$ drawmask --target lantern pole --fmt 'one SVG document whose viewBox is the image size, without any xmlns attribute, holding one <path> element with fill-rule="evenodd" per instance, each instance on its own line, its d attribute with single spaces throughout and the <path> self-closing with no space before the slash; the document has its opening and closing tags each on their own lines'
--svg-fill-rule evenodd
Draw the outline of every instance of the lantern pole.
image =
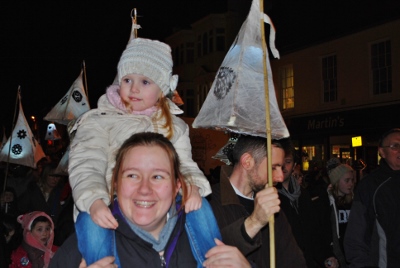
<svg viewBox="0 0 400 268">
<path fill-rule="evenodd" d="M 264 80 L 265 106 L 266 128 L 267 166 L 268 173 L 268 187 L 273 187 L 272 168 L 272 158 L 271 137 L 272 139 L 271 130 L 270 114 L 269 95 L 269 89 L 268 80 L 267 63 L 266 59 L 267 55 L 267 52 L 265 36 L 264 21 L 262 14 L 264 14 L 264 0 L 260 0 L 260 20 L 261 40 L 263 55 L 263 62 Z M 275 226 L 274 215 L 271 215 L 268 222 L 269 226 L 270 242 L 270 268 L 275 268 L 275 256 L 276 258 L 275 249 Z"/>
</svg>

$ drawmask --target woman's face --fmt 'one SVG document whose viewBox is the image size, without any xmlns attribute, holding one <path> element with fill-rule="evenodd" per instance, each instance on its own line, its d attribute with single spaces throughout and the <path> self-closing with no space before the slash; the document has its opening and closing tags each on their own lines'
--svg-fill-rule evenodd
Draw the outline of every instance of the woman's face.
<svg viewBox="0 0 400 268">
<path fill-rule="evenodd" d="M 157 239 L 159 234 L 166 222 L 166 216 L 171 206 L 180 187 L 180 183 L 173 178 L 171 163 L 167 154 L 163 149 L 158 146 L 138 146 L 129 150 L 121 163 L 119 178 L 116 186 L 118 201 L 122 212 L 129 220 L 144 230 L 150 233 Z"/>
<path fill-rule="evenodd" d="M 353 192 L 354 184 L 354 177 L 353 172 L 349 171 L 350 172 L 346 172 L 344 176 L 339 180 L 338 187 L 338 194 L 341 196 L 347 195 L 352 193 Z"/>
<path fill-rule="evenodd" d="M 50 237 L 51 233 L 51 227 L 49 222 L 37 222 L 33 228 L 31 230 L 32 235 L 43 245 L 47 245 L 47 243 Z"/>
</svg>

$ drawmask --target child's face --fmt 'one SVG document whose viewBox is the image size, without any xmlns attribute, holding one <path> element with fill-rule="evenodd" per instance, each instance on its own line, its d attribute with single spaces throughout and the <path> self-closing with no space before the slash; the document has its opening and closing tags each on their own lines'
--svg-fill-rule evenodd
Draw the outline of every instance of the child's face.
<svg viewBox="0 0 400 268">
<path fill-rule="evenodd" d="M 339 194 L 340 196 L 347 195 L 352 193 L 354 188 L 354 177 L 353 172 L 346 172 L 344 176 L 339 180 L 338 186 Z"/>
<path fill-rule="evenodd" d="M 44 245 L 47 245 L 47 243 L 50 237 L 51 231 L 51 227 L 49 222 L 37 222 L 36 224 L 31 230 L 32 235 L 40 242 Z"/>
<path fill-rule="evenodd" d="M 131 111 L 142 111 L 152 107 L 156 104 L 162 92 L 160 88 L 157 84 L 147 77 L 142 75 L 136 74 L 129 74 L 122 77 L 120 87 L 120 96 L 127 109 Z"/>
</svg>

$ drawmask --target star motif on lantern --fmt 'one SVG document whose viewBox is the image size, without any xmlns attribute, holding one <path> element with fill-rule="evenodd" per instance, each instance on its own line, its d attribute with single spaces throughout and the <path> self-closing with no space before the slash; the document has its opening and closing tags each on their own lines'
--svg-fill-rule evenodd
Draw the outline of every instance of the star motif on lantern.
<svg viewBox="0 0 400 268">
<path fill-rule="evenodd" d="M 13 149 L 11 149 L 14 154 L 17 155 L 21 154 L 23 150 L 22 146 L 20 144 L 16 144 L 11 148 Z"/>
<path fill-rule="evenodd" d="M 19 130 L 17 134 L 18 138 L 23 139 L 24 139 L 28 136 L 27 135 L 26 131 L 22 129 L 23 130 Z"/>
</svg>

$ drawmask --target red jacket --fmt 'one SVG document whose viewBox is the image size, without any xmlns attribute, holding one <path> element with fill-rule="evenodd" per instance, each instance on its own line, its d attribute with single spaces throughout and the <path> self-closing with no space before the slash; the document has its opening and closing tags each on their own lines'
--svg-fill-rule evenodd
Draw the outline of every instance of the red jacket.
<svg viewBox="0 0 400 268">
<path fill-rule="evenodd" d="M 9 266 L 9 268 L 27 268 L 38 267 L 36 266 L 32 266 L 32 262 L 29 260 L 28 256 L 28 252 L 24 249 L 22 245 L 20 245 L 16 250 L 12 252 L 11 259 L 11 263 Z M 55 252 L 57 251 L 58 247 L 53 245 L 52 247 L 52 251 Z M 41 255 L 42 260 L 43 259 L 43 255 Z"/>
</svg>

